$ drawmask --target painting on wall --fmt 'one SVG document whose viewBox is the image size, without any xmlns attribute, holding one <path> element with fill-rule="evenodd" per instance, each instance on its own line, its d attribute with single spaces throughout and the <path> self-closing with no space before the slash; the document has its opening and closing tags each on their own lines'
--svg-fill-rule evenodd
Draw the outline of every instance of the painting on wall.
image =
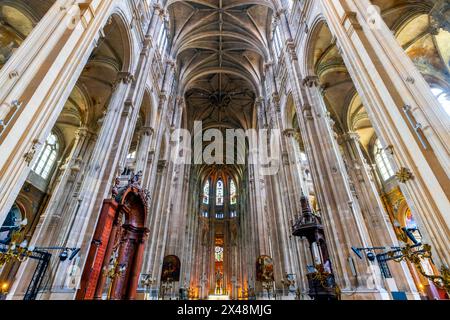
<svg viewBox="0 0 450 320">
<path fill-rule="evenodd" d="M 172 255 L 164 257 L 161 280 L 163 282 L 176 282 L 180 281 L 180 274 L 181 264 L 180 259 L 176 256 Z"/>
<path fill-rule="evenodd" d="M 256 267 L 256 273 L 257 281 L 265 282 L 269 282 L 274 281 L 274 271 L 273 260 L 270 256 L 262 255 L 264 256 L 260 256 L 257 260 Z"/>
</svg>

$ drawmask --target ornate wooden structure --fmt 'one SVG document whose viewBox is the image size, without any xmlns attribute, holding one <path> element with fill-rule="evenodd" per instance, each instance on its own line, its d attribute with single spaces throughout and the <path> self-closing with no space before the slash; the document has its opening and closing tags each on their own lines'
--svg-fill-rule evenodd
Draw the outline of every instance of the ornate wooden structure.
<svg viewBox="0 0 450 320">
<path fill-rule="evenodd" d="M 147 217 L 147 199 L 145 193 L 137 183 L 130 182 L 128 186 L 121 188 L 114 188 L 113 193 L 113 199 L 105 200 L 90 249 L 81 281 L 81 287 L 76 297 L 81 300 L 102 299 L 105 289 L 108 293 L 108 299 L 115 300 L 131 300 L 135 299 L 138 286 L 145 244 L 149 230 L 145 228 Z M 109 269 L 113 271 L 114 275 L 107 275 Z M 120 266 L 120 271 L 115 269 Z"/>
</svg>

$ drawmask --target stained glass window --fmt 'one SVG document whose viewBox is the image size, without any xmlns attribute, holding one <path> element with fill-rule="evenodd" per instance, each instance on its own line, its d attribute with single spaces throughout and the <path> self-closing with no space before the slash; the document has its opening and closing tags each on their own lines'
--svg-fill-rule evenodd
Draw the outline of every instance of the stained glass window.
<svg viewBox="0 0 450 320">
<path fill-rule="evenodd" d="M 210 185 L 209 181 L 207 181 L 204 186 L 203 191 L 203 204 L 209 204 Z"/>
<path fill-rule="evenodd" d="M 44 146 L 34 167 L 33 166 L 33 171 L 44 179 L 46 180 L 48 179 L 57 159 L 58 150 L 59 146 L 57 137 L 52 133 L 46 141 Z"/>
<path fill-rule="evenodd" d="M 374 153 L 376 164 L 377 166 L 382 179 L 385 181 L 394 176 L 394 171 L 390 163 L 387 155 L 385 151 L 382 147 L 380 140 L 377 140 L 375 144 Z"/>
<path fill-rule="evenodd" d="M 231 205 L 235 205 L 237 202 L 237 189 L 233 179 L 231 179 L 230 182 L 230 203 Z"/>
<path fill-rule="evenodd" d="M 223 247 L 217 246 L 215 248 L 215 261 L 218 262 L 223 262 L 223 254 L 224 250 Z"/>
<path fill-rule="evenodd" d="M 224 204 L 224 185 L 222 180 L 220 178 L 217 183 L 216 192 L 216 205 L 219 206 L 223 206 Z"/>
<path fill-rule="evenodd" d="M 216 219 L 221 220 L 223 220 L 225 217 L 224 213 L 220 212 L 218 213 L 216 213 Z"/>
</svg>

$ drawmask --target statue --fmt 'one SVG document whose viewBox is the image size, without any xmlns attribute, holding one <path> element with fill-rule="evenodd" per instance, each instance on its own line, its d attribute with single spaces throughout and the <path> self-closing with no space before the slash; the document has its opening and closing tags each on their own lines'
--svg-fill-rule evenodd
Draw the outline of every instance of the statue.
<svg viewBox="0 0 450 320">
<path fill-rule="evenodd" d="M 204 245 L 206 246 L 208 242 L 209 227 L 208 222 L 207 222 L 203 220 L 201 221 L 202 235 L 202 245 Z"/>
<path fill-rule="evenodd" d="M 237 239 L 238 227 L 236 222 L 234 221 L 230 223 L 231 239 L 231 244 L 234 246 L 238 245 L 237 244 Z"/>
<path fill-rule="evenodd" d="M 223 293 L 222 286 L 223 275 L 221 271 L 219 270 L 218 269 L 215 276 L 216 280 L 216 285 L 215 294 L 217 295 L 221 295 Z"/>
<path fill-rule="evenodd" d="M 141 186 L 141 182 L 143 174 L 142 171 L 140 171 L 136 174 L 132 174 L 130 181 L 130 185 L 134 186 L 132 187 L 140 188 Z"/>
<path fill-rule="evenodd" d="M 112 192 L 112 197 L 115 198 L 119 195 L 120 181 L 121 180 L 117 177 L 116 176 L 115 181 L 113 185 Z"/>
</svg>

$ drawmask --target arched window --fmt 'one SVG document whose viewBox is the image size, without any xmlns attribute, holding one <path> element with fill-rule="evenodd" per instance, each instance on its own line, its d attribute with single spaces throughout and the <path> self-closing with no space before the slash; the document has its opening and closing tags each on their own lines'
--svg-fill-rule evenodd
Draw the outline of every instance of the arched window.
<svg viewBox="0 0 450 320">
<path fill-rule="evenodd" d="M 377 139 L 377 140 L 374 147 L 374 155 L 376 163 L 377 166 L 382 179 L 385 181 L 394 176 L 394 171 L 390 163 L 386 153 L 384 149 L 382 147 L 380 140 Z"/>
<path fill-rule="evenodd" d="M 216 205 L 219 206 L 223 206 L 224 204 L 224 184 L 221 178 L 217 181 L 216 190 Z"/>
<path fill-rule="evenodd" d="M 203 204 L 204 204 L 208 205 L 209 203 L 210 186 L 210 184 L 209 179 L 205 184 L 203 190 Z"/>
<path fill-rule="evenodd" d="M 59 146 L 57 137 L 52 133 L 46 141 L 42 151 L 41 152 L 35 165 L 32 170 L 41 177 L 46 180 L 48 179 L 53 168 L 56 162 L 58 153 Z"/>
<path fill-rule="evenodd" d="M 230 204 L 233 205 L 237 204 L 237 189 L 235 183 L 233 179 L 231 179 L 230 182 Z"/>
<path fill-rule="evenodd" d="M 450 115 L 450 95 L 446 93 L 443 89 L 436 87 L 431 89 L 432 92 L 444 109 L 449 117 Z"/>
</svg>

